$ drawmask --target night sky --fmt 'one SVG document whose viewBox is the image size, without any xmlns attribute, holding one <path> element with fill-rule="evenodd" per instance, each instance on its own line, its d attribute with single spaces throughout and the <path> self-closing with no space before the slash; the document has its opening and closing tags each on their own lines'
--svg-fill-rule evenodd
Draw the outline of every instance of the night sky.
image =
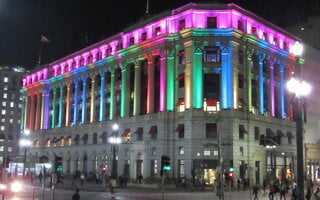
<svg viewBox="0 0 320 200">
<path fill-rule="evenodd" d="M 0 65 L 20 65 L 31 69 L 37 64 L 40 44 L 40 36 L 44 34 L 51 42 L 43 45 L 42 63 L 48 63 L 68 55 L 89 45 L 120 32 L 129 25 L 138 22 L 144 16 L 146 8 L 146 0 L 0 0 Z M 154 15 L 164 11 L 176 8 L 190 2 L 201 3 L 235 3 L 244 8 L 264 18 L 281 27 L 293 24 L 300 21 L 306 20 L 308 16 L 319 15 L 319 10 L 320 0 L 306 0 L 302 1 L 296 0 L 236 0 L 232 1 L 222 0 L 202 1 L 196 0 L 192 1 L 186 0 L 149 0 L 150 5 L 149 10 L 150 15 Z"/>
</svg>

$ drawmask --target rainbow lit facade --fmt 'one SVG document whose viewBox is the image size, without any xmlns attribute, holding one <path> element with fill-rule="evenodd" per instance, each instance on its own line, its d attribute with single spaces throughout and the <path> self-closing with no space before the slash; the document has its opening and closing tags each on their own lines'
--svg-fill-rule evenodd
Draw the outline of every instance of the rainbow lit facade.
<svg viewBox="0 0 320 200">
<path fill-rule="evenodd" d="M 182 7 L 141 22 L 126 29 L 120 33 L 63 58 L 25 76 L 23 80 L 23 91 L 25 98 L 22 128 L 34 131 L 34 152 L 46 152 L 50 155 L 57 151 L 56 146 L 62 146 L 68 151 L 77 151 L 78 157 L 69 158 L 65 152 L 59 153 L 69 162 L 77 161 L 86 162 L 79 147 L 86 148 L 87 142 L 79 146 L 76 140 L 84 140 L 96 133 L 103 135 L 113 122 L 119 123 L 124 141 L 123 152 L 141 143 L 132 141 L 144 129 L 146 135 L 158 134 L 157 141 L 151 140 L 158 153 L 156 157 L 148 156 L 149 149 L 136 151 L 132 150 L 134 160 L 152 160 L 152 166 L 146 161 L 138 165 L 148 165 L 143 167 L 130 165 L 127 175 L 134 178 L 139 172 L 146 177 L 153 172 L 156 176 L 158 172 L 155 168 L 162 154 L 167 154 L 172 157 L 181 155 L 182 150 L 168 150 L 175 144 L 191 154 L 182 159 L 173 160 L 175 171 L 171 172 L 179 177 L 197 167 L 198 160 L 206 161 L 215 175 L 216 158 L 197 157 L 195 152 L 202 152 L 210 140 L 212 145 L 217 143 L 217 137 L 208 137 L 208 132 L 216 132 L 234 140 L 239 136 L 233 132 L 253 132 L 256 125 L 251 120 L 274 123 L 276 129 L 290 132 L 294 127 L 289 120 L 292 114 L 283 85 L 294 69 L 295 58 L 291 53 L 292 46 L 298 38 L 234 4 L 188 4 Z M 253 160 L 245 158 L 241 159 L 233 155 L 239 150 L 234 147 L 225 157 L 236 165 L 253 164 Z M 90 169 L 82 169 L 79 164 L 74 164 L 67 171 L 81 170 L 96 171 L 101 164 L 92 165 Z M 261 171 L 267 166 L 265 158 L 258 158 L 261 164 Z M 184 132 L 185 141 L 181 141 L 175 132 Z M 108 156 L 99 159 L 95 154 L 97 160 L 104 165 Z M 223 124 L 230 122 L 233 125 L 225 129 Z M 235 171 L 239 176 L 243 176 L 242 171 Z M 51 138 L 60 138 L 58 143 Z M 101 147 L 92 151 L 101 152 Z M 199 142 L 189 145 L 198 138 Z M 249 144 L 254 148 L 260 148 L 253 144 Z M 181 160 L 185 163 L 182 170 Z M 141 142 L 145 143 L 144 137 Z"/>
</svg>

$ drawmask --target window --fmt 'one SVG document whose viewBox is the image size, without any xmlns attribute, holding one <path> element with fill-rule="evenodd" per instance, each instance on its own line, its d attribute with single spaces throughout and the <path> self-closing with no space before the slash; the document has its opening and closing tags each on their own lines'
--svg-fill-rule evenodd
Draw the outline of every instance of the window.
<svg viewBox="0 0 320 200">
<path fill-rule="evenodd" d="M 4 77 L 4 81 L 5 83 L 9 82 L 9 78 L 8 77 Z"/>
<path fill-rule="evenodd" d="M 179 20 L 179 28 L 178 26 L 180 32 L 181 30 L 185 29 L 185 19 L 181 19 L 183 20 Z"/>
<path fill-rule="evenodd" d="M 243 22 L 240 20 L 238 20 L 238 23 L 237 28 L 242 31 L 244 31 L 244 27 L 243 29 L 244 25 L 243 27 Z"/>
<path fill-rule="evenodd" d="M 12 147 L 8 147 L 8 152 L 12 152 Z"/>
<path fill-rule="evenodd" d="M 285 42 L 283 44 L 283 49 L 287 51 L 288 51 L 288 44 L 289 43 Z"/>
<path fill-rule="evenodd" d="M 97 144 L 97 133 L 93 133 L 93 144 Z"/>
<path fill-rule="evenodd" d="M 205 48 L 204 46 L 203 55 L 203 62 L 215 63 L 220 62 L 221 58 L 221 55 L 220 48 L 215 46 L 215 47 L 210 46 L 206 46 Z"/>
<path fill-rule="evenodd" d="M 5 134 L 3 133 L 1 134 L 0 135 L 0 141 L 4 141 L 5 139 Z"/>
<path fill-rule="evenodd" d="M 178 160 L 178 164 L 179 170 L 178 168 L 179 172 L 179 177 L 185 177 L 185 168 L 184 163 L 185 165 L 184 160 Z"/>
<path fill-rule="evenodd" d="M 134 45 L 134 37 L 130 37 L 132 38 L 129 38 L 129 46 Z"/>
<path fill-rule="evenodd" d="M 175 131 L 176 132 L 178 132 L 178 138 L 184 138 L 184 124 L 179 124 Z"/>
<path fill-rule="evenodd" d="M 217 132 L 217 125 L 214 123 L 207 123 L 206 126 L 206 138 L 216 138 L 218 137 Z"/>
<path fill-rule="evenodd" d="M 239 147 L 239 152 L 242 157 L 244 154 L 244 148 L 243 147 Z"/>
<path fill-rule="evenodd" d="M 8 90 L 8 85 L 4 85 L 3 89 L 6 90 Z"/>
<path fill-rule="evenodd" d="M 180 88 L 184 88 L 185 86 L 185 75 L 183 74 L 179 74 L 179 77 L 177 78 L 178 82 L 178 87 Z"/>
<path fill-rule="evenodd" d="M 5 130 L 5 126 L 0 126 L 0 130 L 3 131 Z"/>
<path fill-rule="evenodd" d="M 247 133 L 247 132 L 244 127 L 244 125 L 239 125 L 239 139 L 244 139 L 244 134 Z"/>
<path fill-rule="evenodd" d="M 259 140 L 260 138 L 259 127 L 254 127 L 254 138 L 255 140 Z"/>
<path fill-rule="evenodd" d="M 215 17 L 207 17 L 207 28 L 209 29 L 213 28 L 217 28 L 217 18 Z"/>
<path fill-rule="evenodd" d="M 151 151 L 152 155 L 152 156 L 156 156 L 156 147 L 152 147 L 152 153 Z"/>
<path fill-rule="evenodd" d="M 155 29 L 154 36 L 157 36 L 161 34 L 161 28 L 160 27 L 156 27 Z"/>
<path fill-rule="evenodd" d="M 150 139 L 157 139 L 157 126 L 155 125 L 156 126 L 151 126 L 149 132 L 148 132 L 150 135 Z"/>
<path fill-rule="evenodd" d="M 2 118 L 1 121 L 2 122 L 4 123 L 6 121 L 5 118 Z"/>
<path fill-rule="evenodd" d="M 139 127 L 135 133 L 136 133 L 137 137 L 137 141 L 142 141 L 143 139 L 143 128 L 141 127 Z"/>
<path fill-rule="evenodd" d="M 274 37 L 273 40 L 273 45 L 278 46 L 279 45 L 278 38 Z"/>
<path fill-rule="evenodd" d="M 252 29 L 251 27 L 252 35 L 257 36 L 257 28 L 256 27 L 252 27 Z"/>
<path fill-rule="evenodd" d="M 6 101 L 4 101 L 3 103 L 2 101 L 2 106 L 5 107 L 6 105 Z"/>
<path fill-rule="evenodd" d="M 267 41 L 268 41 L 268 35 L 265 31 L 264 33 L 263 31 L 262 40 Z"/>
<path fill-rule="evenodd" d="M 141 35 L 141 41 L 143 41 L 147 40 L 147 33 L 145 32 L 144 31 Z"/>
<path fill-rule="evenodd" d="M 4 146 L 0 146 L 0 150 L 1 152 L 4 151 Z"/>
<path fill-rule="evenodd" d="M 1 114 L 4 115 L 6 114 L 6 110 L 4 109 L 2 109 Z"/>
<path fill-rule="evenodd" d="M 13 108 L 14 106 L 14 102 L 10 102 L 10 107 Z"/>
<path fill-rule="evenodd" d="M 179 146 L 179 155 L 184 155 L 185 151 L 184 146 Z"/>
<path fill-rule="evenodd" d="M 179 64 L 186 64 L 186 63 L 185 60 L 186 62 L 185 57 L 185 50 L 180 50 L 178 55 L 179 59 Z"/>
<path fill-rule="evenodd" d="M 158 165 L 157 160 L 151 160 L 151 177 L 155 177 L 158 172 Z"/>
<path fill-rule="evenodd" d="M 240 65 L 243 65 L 244 63 L 244 55 L 243 51 L 239 50 L 238 53 L 238 60 Z"/>
<path fill-rule="evenodd" d="M 211 156 L 211 151 L 210 146 L 205 146 L 207 147 L 204 147 L 203 155 L 206 156 Z"/>
<path fill-rule="evenodd" d="M 4 93 L 3 96 L 4 99 L 7 99 L 7 93 Z"/>
<path fill-rule="evenodd" d="M 178 105 L 178 112 L 184 112 L 185 110 L 185 102 L 183 98 L 180 98 L 176 104 L 177 107 Z"/>
</svg>

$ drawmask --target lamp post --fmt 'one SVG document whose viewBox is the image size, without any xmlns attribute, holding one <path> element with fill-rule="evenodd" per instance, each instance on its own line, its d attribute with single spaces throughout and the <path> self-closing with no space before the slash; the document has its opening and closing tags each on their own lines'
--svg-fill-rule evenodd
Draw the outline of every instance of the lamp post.
<svg viewBox="0 0 320 200">
<path fill-rule="evenodd" d="M 297 156 L 297 179 L 298 191 L 299 191 L 298 195 L 298 199 L 300 200 L 304 199 L 304 172 L 303 149 L 303 129 L 302 110 L 303 106 L 305 109 L 305 100 L 302 96 L 306 96 L 310 93 L 311 89 L 310 85 L 305 82 L 301 80 L 301 67 L 299 61 L 303 49 L 302 45 L 297 41 L 293 47 L 293 53 L 296 57 L 296 62 L 297 60 L 296 67 L 294 76 L 288 81 L 287 86 L 288 91 L 295 94 L 294 103 L 293 101 L 294 107 L 294 118 L 296 122 L 296 134 Z"/>
<path fill-rule="evenodd" d="M 23 147 L 24 147 L 24 151 L 23 164 L 23 177 L 25 176 L 25 172 L 26 158 L 27 148 L 31 145 L 31 141 L 27 139 L 21 139 L 19 142 L 20 146 Z M 24 133 L 25 136 L 27 136 L 31 133 L 30 132 L 29 130 L 25 130 Z"/>
<path fill-rule="evenodd" d="M 113 136 L 109 138 L 109 143 L 111 143 L 112 153 L 112 175 L 111 173 L 112 179 L 116 179 L 117 175 L 117 167 L 116 150 L 116 146 L 121 143 L 121 138 L 119 137 L 118 136 L 117 132 L 119 128 L 118 124 L 113 124 L 112 128 L 114 133 L 113 132 Z"/>
</svg>

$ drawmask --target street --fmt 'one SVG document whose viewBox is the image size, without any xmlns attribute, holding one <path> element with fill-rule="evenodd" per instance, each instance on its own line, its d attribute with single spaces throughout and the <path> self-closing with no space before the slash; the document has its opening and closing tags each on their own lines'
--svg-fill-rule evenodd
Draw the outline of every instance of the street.
<svg viewBox="0 0 320 200">
<path fill-rule="evenodd" d="M 117 188 L 116 193 L 112 195 L 108 192 L 88 191 L 80 190 L 81 200 L 97 199 L 98 200 L 116 199 L 121 200 L 157 200 L 161 199 L 161 190 L 157 189 L 143 188 L 131 188 Z M 74 192 L 73 190 L 61 189 L 62 188 L 55 189 L 54 196 L 51 189 L 47 188 L 43 191 L 40 187 L 28 185 L 25 185 L 22 192 L 13 196 L 6 195 L 5 200 L 51 200 L 55 199 L 60 200 L 71 200 L 72 196 Z M 188 190 L 184 190 L 170 189 L 164 192 L 164 200 L 178 200 L 176 199 L 193 200 L 193 199 L 202 200 L 209 199 L 218 200 L 218 198 L 214 192 L 208 190 L 202 191 L 198 190 L 198 191 L 191 192 Z M 249 191 L 233 191 L 229 192 L 225 192 L 225 200 L 237 199 L 238 200 L 246 200 L 253 199 L 253 197 L 250 198 Z M 259 194 L 259 199 L 264 200 L 268 199 L 267 195 Z M 279 200 L 279 197 L 274 198 Z"/>
</svg>

